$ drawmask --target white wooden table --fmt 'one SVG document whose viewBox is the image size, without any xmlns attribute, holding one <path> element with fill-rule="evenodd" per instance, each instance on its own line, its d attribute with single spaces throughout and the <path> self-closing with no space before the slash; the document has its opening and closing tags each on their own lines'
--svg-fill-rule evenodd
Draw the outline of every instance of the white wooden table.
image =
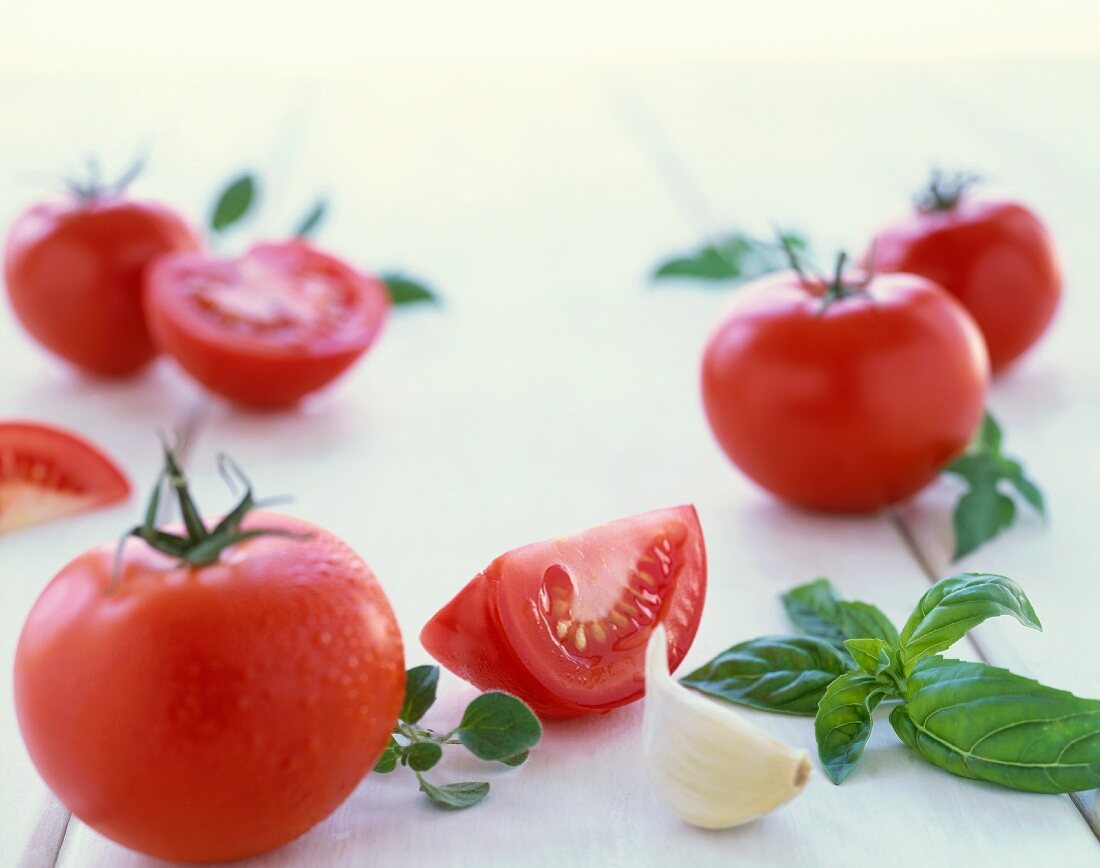
<svg viewBox="0 0 1100 868">
<path fill-rule="evenodd" d="M 842 519 L 795 512 L 770 500 L 733 471 L 713 444 L 696 395 L 701 344 L 727 293 L 691 288 L 649 289 L 646 273 L 660 254 L 693 244 L 708 230 L 736 223 L 764 232 L 772 219 L 810 231 L 820 246 L 859 247 L 877 222 L 897 211 L 932 161 L 982 169 L 1001 188 L 1032 202 L 1054 231 L 1066 264 L 1066 303 L 1051 339 L 994 387 L 989 401 L 1052 503 L 1048 526 L 1030 518 L 960 566 L 1009 574 L 1023 584 L 1047 629 L 1042 634 L 994 621 L 957 649 L 1085 695 L 1100 696 L 1100 568 L 1095 527 L 1100 475 L 1100 256 L 1100 121 L 1095 110 L 1099 62 L 825 65 L 755 64 L 706 67 L 369 69 L 342 77 L 303 79 L 177 73 L 135 79 L 122 75 L 0 76 L 0 222 L 5 224 L 87 148 L 120 165 L 136 145 L 152 145 L 151 167 L 136 191 L 174 201 L 198 219 L 222 177 L 251 164 L 270 181 L 260 233 L 278 234 L 324 189 L 336 202 L 321 240 L 365 267 L 404 266 L 437 282 L 447 307 L 398 313 L 375 351 L 339 387 L 298 414 L 250 415 L 206 399 L 166 363 L 132 384 L 79 380 L 34 347 L 0 314 L 0 415 L 46 419 L 83 431 L 120 458 L 141 489 L 152 480 L 159 455 L 154 430 L 200 420 L 188 464 L 207 507 L 229 503 L 212 465 L 215 452 L 226 449 L 248 469 L 262 494 L 295 493 L 291 511 L 329 528 L 352 544 L 378 573 L 402 622 L 409 665 L 428 661 L 416 638 L 422 623 L 469 577 L 506 548 L 647 509 L 693 501 L 699 508 L 711 561 L 709 600 L 689 666 L 746 637 L 788 630 L 777 595 L 794 584 L 827 574 L 846 595 L 875 601 L 900 621 L 932 579 L 948 574 L 950 487 L 942 482 L 893 515 Z M 751 826 L 707 834 L 680 823 L 651 793 L 638 754 L 641 704 L 604 717 L 548 726 L 543 743 L 523 769 L 490 772 L 493 794 L 469 813 L 445 814 L 429 808 L 409 775 L 370 776 L 333 816 L 296 843 L 254 861 L 263 865 L 851 865 L 885 857 L 897 865 L 1100 864 L 1097 793 L 1068 797 L 1015 793 L 949 776 L 918 761 L 880 718 L 861 768 L 839 789 L 817 773 L 800 799 Z M 137 498 L 126 506 L 0 539 L 0 864 L 28 866 L 134 866 L 151 864 L 92 833 L 51 799 L 22 749 L 11 704 L 10 664 L 21 622 L 43 586 L 68 558 L 136 520 Z M 810 721 L 763 715 L 753 717 L 788 742 L 814 750 Z M 453 715 L 472 690 L 446 675 L 438 712 Z M 476 772 L 457 755 L 440 766 L 439 779 L 456 780 Z"/>
</svg>

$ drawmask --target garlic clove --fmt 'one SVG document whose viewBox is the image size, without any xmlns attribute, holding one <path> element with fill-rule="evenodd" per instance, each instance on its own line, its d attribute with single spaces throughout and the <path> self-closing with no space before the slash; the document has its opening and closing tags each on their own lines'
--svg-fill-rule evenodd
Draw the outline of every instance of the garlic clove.
<svg viewBox="0 0 1100 868">
<path fill-rule="evenodd" d="M 734 710 L 683 687 L 670 675 L 667 658 L 667 637 L 662 625 L 653 630 L 646 649 L 643 751 L 654 789 L 673 811 L 690 824 L 711 830 L 745 824 L 793 799 L 804 787 L 812 770 L 807 751 L 795 749 L 775 739 Z"/>
</svg>

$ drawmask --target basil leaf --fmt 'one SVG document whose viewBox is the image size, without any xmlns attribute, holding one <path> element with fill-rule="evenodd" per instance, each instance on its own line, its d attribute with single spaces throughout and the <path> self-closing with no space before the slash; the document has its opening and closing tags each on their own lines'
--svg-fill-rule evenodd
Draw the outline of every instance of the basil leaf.
<svg viewBox="0 0 1100 868">
<path fill-rule="evenodd" d="M 327 199 L 322 198 L 317 200 L 312 208 L 303 219 L 294 232 L 294 236 L 298 238 L 307 238 L 311 236 L 320 224 L 326 215 L 328 207 L 328 203 Z"/>
<path fill-rule="evenodd" d="M 762 637 L 735 645 L 680 680 L 686 686 L 716 698 L 772 712 L 811 716 L 815 714 L 819 702 L 829 684 L 852 668 L 846 654 L 827 641 L 814 637 Z"/>
<path fill-rule="evenodd" d="M 418 722 L 435 701 L 438 682 L 440 671 L 438 666 L 430 665 L 423 665 L 407 670 L 405 696 L 400 712 L 400 719 L 410 724 Z"/>
<path fill-rule="evenodd" d="M 789 617 L 803 631 L 831 642 L 842 648 L 846 639 L 856 638 L 880 638 L 895 645 L 898 637 L 896 629 L 886 616 L 871 604 L 855 601 L 844 601 L 838 594 L 828 579 L 821 578 L 797 587 L 784 594 L 781 599 Z"/>
<path fill-rule="evenodd" d="M 876 677 L 890 670 L 893 664 L 890 653 L 892 649 L 890 644 L 881 639 L 875 638 L 855 639 L 846 641 L 845 645 L 851 654 L 857 665 L 867 673 Z"/>
<path fill-rule="evenodd" d="M 903 661 L 907 670 L 920 659 L 947 649 L 974 627 L 993 616 L 1010 615 L 1026 626 L 1041 630 L 1039 620 L 1021 588 L 1012 580 L 1002 576 L 978 573 L 964 573 L 939 581 L 924 594 L 903 629 L 899 639 Z"/>
<path fill-rule="evenodd" d="M 417 772 L 426 771 L 435 766 L 442 759 L 442 746 L 436 742 L 416 742 L 409 745 L 405 752 L 406 761 L 408 766 Z"/>
<path fill-rule="evenodd" d="M 536 716 L 522 701 L 506 693 L 491 691 L 480 695 L 469 704 L 455 733 L 462 744 L 476 756 L 485 760 L 504 760 L 512 757 L 535 746 L 541 738 L 541 726 Z"/>
<path fill-rule="evenodd" d="M 377 761 L 373 769 L 377 773 L 384 774 L 392 772 L 395 770 L 398 759 L 402 751 L 401 747 L 392 736 L 382 754 Z"/>
<path fill-rule="evenodd" d="M 525 763 L 529 756 L 529 752 L 525 750 L 514 756 L 499 761 L 511 767 L 517 767 Z"/>
<path fill-rule="evenodd" d="M 956 504 L 953 514 L 955 538 L 954 560 L 959 560 L 998 535 L 1014 523 L 1017 512 L 1015 501 L 1005 492 L 1013 490 L 1040 515 L 1045 515 L 1045 502 L 1041 490 L 1025 473 L 1021 463 L 1002 454 L 1003 432 L 993 416 L 987 412 L 978 435 L 963 455 L 947 467 L 944 472 L 958 477 L 967 483 L 967 490 Z"/>
<path fill-rule="evenodd" d="M 1081 698 L 986 664 L 948 660 L 938 656 L 923 659 L 908 677 L 907 703 L 894 709 L 889 720 L 900 738 L 928 762 L 954 774 L 1029 792 L 1060 793 L 1091 789 L 1100 786 L 1100 700 Z"/>
<path fill-rule="evenodd" d="M 835 784 L 839 784 L 849 776 L 859 762 L 872 729 L 872 713 L 887 694 L 887 688 L 875 677 L 860 670 L 840 676 L 827 689 L 818 708 L 815 720 L 815 733 L 820 759 L 827 776 Z"/>
<path fill-rule="evenodd" d="M 433 804 L 438 807 L 451 810 L 458 810 L 468 808 L 482 801 L 488 793 L 490 788 L 488 782 L 466 782 L 449 784 L 441 786 L 434 786 L 418 775 L 420 790 L 425 793 Z"/>
<path fill-rule="evenodd" d="M 255 177 L 249 173 L 244 173 L 229 183 L 219 195 L 210 218 L 210 227 L 216 233 L 221 232 L 242 219 L 252 207 L 256 195 L 257 183 Z"/>
<path fill-rule="evenodd" d="M 438 297 L 428 285 L 416 279 L 400 273 L 391 272 L 380 275 L 380 278 L 388 289 L 392 303 L 396 306 L 421 302 L 439 303 Z"/>
<path fill-rule="evenodd" d="M 716 282 L 729 280 L 744 281 L 775 271 L 784 269 L 789 265 L 781 245 L 760 241 L 740 232 L 732 232 L 691 252 L 670 257 L 658 265 L 653 274 L 654 279 L 684 278 Z M 808 246 L 805 238 L 795 233 L 784 233 L 785 237 L 794 249 L 804 251 Z"/>
</svg>

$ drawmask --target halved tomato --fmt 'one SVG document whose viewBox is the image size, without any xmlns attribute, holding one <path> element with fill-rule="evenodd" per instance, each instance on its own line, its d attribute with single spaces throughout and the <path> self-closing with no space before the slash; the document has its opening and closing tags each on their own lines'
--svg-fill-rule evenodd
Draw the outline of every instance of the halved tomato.
<svg viewBox="0 0 1100 868">
<path fill-rule="evenodd" d="M 149 326 L 155 342 L 206 388 L 240 404 L 262 407 L 289 405 L 329 384 L 363 355 L 379 333 L 391 302 L 382 282 L 299 240 L 255 245 L 241 259 L 222 259 L 207 253 L 180 253 L 159 258 L 147 274 L 144 299 Z"/>
<path fill-rule="evenodd" d="M 543 718 L 571 717 L 610 710 L 640 698 L 644 692 L 644 649 L 654 625 L 663 622 L 669 634 L 669 665 L 674 671 L 690 647 L 702 613 L 706 584 L 706 557 L 702 531 L 693 506 L 680 506 L 619 520 L 570 536 L 527 545 L 497 558 L 427 623 L 420 636 L 423 646 L 444 666 L 482 689 L 501 689 L 521 697 Z"/>
<path fill-rule="evenodd" d="M 0 421 L 0 533 L 6 532 L 116 503 L 126 499 L 132 490 L 127 478 L 115 463 L 97 447 L 75 434 L 56 427 L 25 421 Z"/>
</svg>

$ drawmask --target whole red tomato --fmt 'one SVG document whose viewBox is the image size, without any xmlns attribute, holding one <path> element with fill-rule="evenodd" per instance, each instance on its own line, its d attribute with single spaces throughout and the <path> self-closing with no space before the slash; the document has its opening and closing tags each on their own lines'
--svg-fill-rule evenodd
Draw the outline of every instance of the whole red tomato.
<svg viewBox="0 0 1100 868">
<path fill-rule="evenodd" d="M 149 335 L 142 308 L 143 275 L 151 260 L 170 252 L 198 249 L 198 240 L 183 220 L 171 210 L 156 203 L 131 200 L 115 193 L 87 191 L 66 202 L 37 204 L 17 219 L 8 236 L 5 254 L 5 278 L 12 307 L 27 331 L 44 347 L 89 374 L 110 377 L 132 375 L 150 362 L 157 352 Z"/>
<path fill-rule="evenodd" d="M 342 261 L 298 240 L 256 245 L 239 259 L 222 259 L 206 253 L 183 253 L 162 258 L 148 271 L 145 296 L 149 326 L 158 345 L 205 387 L 237 403 L 259 407 L 286 406 L 327 385 L 361 357 L 379 334 L 390 305 L 389 294 L 381 281 L 360 273 Z"/>
<path fill-rule="evenodd" d="M 849 512 L 870 511 L 907 498 L 934 479 L 944 466 L 964 449 L 981 422 L 989 367 L 979 332 L 961 305 L 929 281 L 913 274 L 879 275 L 869 280 L 861 273 L 841 273 L 831 282 L 790 271 L 769 276 L 742 287 L 707 342 L 702 365 L 702 391 L 707 416 L 718 442 L 732 461 L 756 483 L 786 501 L 811 508 Z"/>
<path fill-rule="evenodd" d="M 967 194 L 974 177 L 936 175 L 923 195 L 918 196 L 916 212 L 908 218 L 879 232 L 867 256 L 878 270 L 919 274 L 933 280 L 955 296 L 967 309 L 979 326 L 987 346 L 993 373 L 999 372 L 1026 352 L 1041 337 L 1051 323 L 1061 296 L 1061 275 L 1055 250 L 1046 228 L 1033 212 L 1018 202 L 973 200 Z"/>
<path fill-rule="evenodd" d="M 128 542 L 116 575 L 114 543 L 90 550 L 64 567 L 35 603 L 20 637 L 15 662 L 15 700 L 20 727 L 30 755 L 46 783 L 74 814 L 104 836 L 148 855 L 182 861 L 224 861 L 264 852 L 294 839 L 333 812 L 381 756 L 405 694 L 402 643 L 393 612 L 373 573 L 350 548 L 322 529 L 285 516 L 253 511 L 239 522 L 239 510 L 200 544 L 192 533 L 178 545 L 164 531 L 147 533 L 164 551 L 141 541 Z"/>
</svg>

